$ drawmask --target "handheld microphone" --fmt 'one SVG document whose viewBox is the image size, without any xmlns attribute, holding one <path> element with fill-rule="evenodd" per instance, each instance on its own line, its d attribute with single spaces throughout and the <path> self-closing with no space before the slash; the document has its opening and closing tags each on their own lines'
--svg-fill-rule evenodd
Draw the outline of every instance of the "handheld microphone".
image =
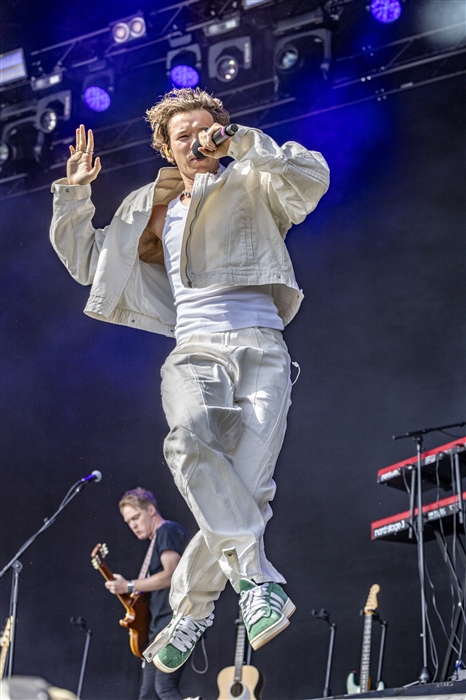
<svg viewBox="0 0 466 700">
<path fill-rule="evenodd" d="M 238 128 L 237 124 L 229 124 L 213 134 L 212 139 L 217 146 L 219 145 L 231 137 L 237 132 Z M 192 151 L 196 158 L 203 159 L 207 157 L 202 153 L 198 150 L 200 145 L 199 139 L 197 139 L 192 146 Z"/>
<path fill-rule="evenodd" d="M 83 484 L 87 482 L 92 481 L 100 482 L 102 478 L 102 474 L 99 470 L 94 470 L 91 474 L 83 478 L 78 481 L 78 484 Z"/>
</svg>

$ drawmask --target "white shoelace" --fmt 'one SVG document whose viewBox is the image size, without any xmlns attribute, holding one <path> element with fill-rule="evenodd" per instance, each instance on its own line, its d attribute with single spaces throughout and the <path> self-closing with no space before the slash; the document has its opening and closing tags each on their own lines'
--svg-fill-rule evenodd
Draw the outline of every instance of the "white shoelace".
<svg viewBox="0 0 466 700">
<path fill-rule="evenodd" d="M 186 652 L 196 643 L 206 629 L 213 624 L 214 615 L 213 613 L 207 618 L 199 620 L 195 620 L 188 616 L 183 617 L 178 624 L 173 637 L 170 641 L 171 644 L 181 652 Z"/>
<path fill-rule="evenodd" d="M 256 622 L 267 613 L 267 606 L 269 605 L 270 609 L 280 614 L 282 613 L 283 601 L 281 597 L 273 592 L 269 593 L 269 584 L 267 583 L 240 593 L 240 602 L 242 609 L 243 618 L 246 623 L 250 625 Z"/>
</svg>

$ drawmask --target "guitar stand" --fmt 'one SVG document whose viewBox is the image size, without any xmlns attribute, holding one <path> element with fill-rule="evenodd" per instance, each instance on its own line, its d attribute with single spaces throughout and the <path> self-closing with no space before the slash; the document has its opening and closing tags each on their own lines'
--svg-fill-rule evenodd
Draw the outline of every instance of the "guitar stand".
<svg viewBox="0 0 466 700">
<path fill-rule="evenodd" d="M 62 502 L 54 514 L 49 518 L 45 518 L 44 522 L 40 529 L 35 533 L 22 545 L 18 551 L 6 566 L 0 572 L 0 580 L 10 569 L 14 570 L 10 603 L 11 631 L 8 662 L 8 669 L 7 678 L 11 679 L 13 672 L 13 666 L 14 658 L 18 601 L 19 587 L 19 576 L 23 567 L 19 559 L 35 541 L 39 535 L 51 526 L 62 511 L 84 487 L 87 481 L 83 480 L 78 480 L 68 491 Z"/>
<path fill-rule="evenodd" d="M 377 688 L 382 681 L 383 666 L 385 646 L 386 640 L 386 634 L 388 626 L 388 622 L 381 619 L 378 613 L 373 614 L 373 619 L 378 622 L 382 627 L 380 643 L 379 654 L 378 666 L 377 671 L 377 678 L 375 687 Z"/>
<path fill-rule="evenodd" d="M 337 627 L 335 623 L 330 623 L 329 614 L 323 607 L 320 611 L 312 610 L 312 614 L 316 619 L 320 619 L 328 624 L 330 628 L 330 636 L 326 670 L 325 683 L 323 691 L 323 698 L 331 697 L 330 680 L 331 670 L 333 658 L 334 640 Z"/>
<path fill-rule="evenodd" d="M 86 638 L 82 662 L 81 667 L 80 676 L 78 685 L 77 694 L 78 699 L 81 699 L 82 688 L 87 662 L 89 647 L 92 635 L 92 629 L 86 629 L 86 620 L 81 616 L 77 618 L 71 617 L 70 622 L 74 624 L 83 630 L 86 634 Z"/>
</svg>

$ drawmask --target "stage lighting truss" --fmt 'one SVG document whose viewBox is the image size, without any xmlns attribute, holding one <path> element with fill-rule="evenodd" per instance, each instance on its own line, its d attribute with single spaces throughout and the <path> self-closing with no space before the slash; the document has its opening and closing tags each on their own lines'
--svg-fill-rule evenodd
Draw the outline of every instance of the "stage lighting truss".
<svg viewBox="0 0 466 700">
<path fill-rule="evenodd" d="M 115 44 L 122 44 L 146 36 L 147 32 L 145 19 L 142 13 L 138 13 L 132 16 L 111 24 L 111 31 L 112 39 Z"/>
<path fill-rule="evenodd" d="M 0 168 L 15 161 L 34 161 L 38 164 L 41 160 L 43 148 L 46 141 L 45 137 L 53 132 L 61 121 L 69 120 L 71 112 L 71 90 L 66 90 L 38 99 L 4 107 L 0 112 L 0 120 L 2 124 L 0 143 Z"/>
<path fill-rule="evenodd" d="M 252 65 L 252 44 L 250 36 L 241 36 L 220 42 L 209 47 L 208 58 L 208 72 L 209 78 L 218 80 L 222 83 L 232 83 L 237 77 L 240 71 L 250 69 Z"/>
<path fill-rule="evenodd" d="M 166 71 L 171 84 L 178 88 L 194 88 L 199 84 L 202 65 L 202 55 L 200 45 L 191 43 L 191 35 L 187 35 L 176 39 L 170 42 L 172 47 L 166 56 Z"/>
</svg>

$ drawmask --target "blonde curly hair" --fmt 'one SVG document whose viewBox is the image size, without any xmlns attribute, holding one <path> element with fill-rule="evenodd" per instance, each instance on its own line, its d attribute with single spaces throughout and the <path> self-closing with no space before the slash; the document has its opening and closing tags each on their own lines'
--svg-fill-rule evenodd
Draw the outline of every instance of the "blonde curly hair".
<svg viewBox="0 0 466 700">
<path fill-rule="evenodd" d="M 150 124 L 153 132 L 152 141 L 152 147 L 160 152 L 163 157 L 168 157 L 163 146 L 170 143 L 168 128 L 169 121 L 174 115 L 185 112 L 190 112 L 201 109 L 205 110 L 213 116 L 214 121 L 224 126 L 230 123 L 230 117 L 221 100 L 198 88 L 175 88 L 168 92 L 151 108 L 146 111 L 146 119 Z"/>
</svg>

